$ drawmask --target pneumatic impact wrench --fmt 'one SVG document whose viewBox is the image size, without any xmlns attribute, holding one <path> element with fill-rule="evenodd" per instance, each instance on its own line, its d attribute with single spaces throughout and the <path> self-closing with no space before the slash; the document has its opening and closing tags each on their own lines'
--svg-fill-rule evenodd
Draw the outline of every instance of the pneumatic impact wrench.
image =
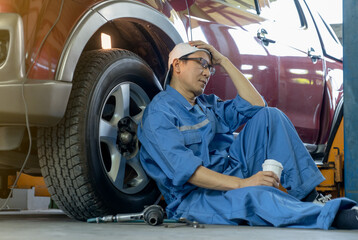
<svg viewBox="0 0 358 240">
<path fill-rule="evenodd" d="M 101 217 L 91 218 L 87 220 L 88 223 L 92 223 L 111 222 L 126 222 L 138 220 L 143 220 L 148 224 L 154 226 L 162 224 L 164 220 L 164 212 L 161 206 L 157 205 L 151 205 L 147 207 L 140 213 L 126 214 L 122 214 L 112 215 Z"/>
</svg>

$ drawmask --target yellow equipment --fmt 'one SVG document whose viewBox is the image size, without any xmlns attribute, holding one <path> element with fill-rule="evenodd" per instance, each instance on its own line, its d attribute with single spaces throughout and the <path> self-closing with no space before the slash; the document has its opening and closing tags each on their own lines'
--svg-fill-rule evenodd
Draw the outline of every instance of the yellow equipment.
<svg viewBox="0 0 358 240">
<path fill-rule="evenodd" d="M 344 136 L 343 121 L 343 117 L 334 139 L 331 147 L 329 151 L 328 159 L 327 163 L 319 164 L 318 167 L 326 179 L 326 180 L 319 185 L 316 189 L 320 192 L 323 192 L 327 194 L 331 194 L 333 198 L 340 197 L 344 196 L 344 175 L 343 177 L 344 169 Z"/>
</svg>

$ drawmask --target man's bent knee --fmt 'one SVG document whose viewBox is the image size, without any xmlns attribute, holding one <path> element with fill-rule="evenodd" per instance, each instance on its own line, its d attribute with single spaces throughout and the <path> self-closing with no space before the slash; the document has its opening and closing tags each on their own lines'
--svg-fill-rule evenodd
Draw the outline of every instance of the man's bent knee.
<svg viewBox="0 0 358 240">
<path fill-rule="evenodd" d="M 256 113 L 254 117 L 257 116 L 268 115 L 272 117 L 277 116 L 281 117 L 286 115 L 282 112 L 282 111 L 275 107 L 265 107 L 261 109 Z"/>
</svg>

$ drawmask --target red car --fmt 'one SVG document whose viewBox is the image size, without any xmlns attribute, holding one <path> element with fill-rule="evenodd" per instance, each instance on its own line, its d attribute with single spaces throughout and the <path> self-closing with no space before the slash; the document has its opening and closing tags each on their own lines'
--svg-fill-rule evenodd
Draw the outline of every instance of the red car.
<svg viewBox="0 0 358 240">
<path fill-rule="evenodd" d="M 147 177 L 140 164 L 137 154 L 139 147 L 136 133 L 143 111 L 153 96 L 161 90 L 167 67 L 168 54 L 175 44 L 193 39 L 208 42 L 233 61 L 265 98 L 269 106 L 277 107 L 288 115 L 308 149 L 316 159 L 322 161 L 335 134 L 334 130 L 340 123 L 343 101 L 342 47 L 331 29 L 318 14 L 303 0 L 165 0 L 120 1 L 72 0 L 53 1 L 1 0 L 0 7 L 0 170 L 3 179 L 19 170 L 28 152 L 29 157 L 24 169 L 25 173 L 43 176 L 50 192 L 57 205 L 71 217 L 82 220 L 92 217 L 123 212 L 137 212 L 142 210 L 144 205 L 153 204 L 160 196 L 154 182 Z M 235 88 L 224 71 L 219 69 L 207 86 L 206 93 L 214 93 L 225 100 L 236 96 Z M 2 197 L 6 197 L 7 185 L 2 183 Z"/>
</svg>

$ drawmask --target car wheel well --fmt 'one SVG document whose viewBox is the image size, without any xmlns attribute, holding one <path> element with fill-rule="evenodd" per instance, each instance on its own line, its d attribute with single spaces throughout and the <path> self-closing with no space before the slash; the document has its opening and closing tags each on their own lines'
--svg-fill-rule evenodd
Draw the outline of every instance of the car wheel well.
<svg viewBox="0 0 358 240">
<path fill-rule="evenodd" d="M 95 32 L 85 46 L 84 51 L 99 49 L 102 49 L 101 40 L 101 33 L 108 34 L 111 38 L 111 47 L 123 49 L 130 51 L 136 54 L 146 61 L 160 81 L 162 86 L 167 68 L 167 60 L 170 50 L 174 47 L 175 43 L 161 29 L 150 23 L 136 19 L 115 19 L 115 20 L 108 22 Z"/>
</svg>

